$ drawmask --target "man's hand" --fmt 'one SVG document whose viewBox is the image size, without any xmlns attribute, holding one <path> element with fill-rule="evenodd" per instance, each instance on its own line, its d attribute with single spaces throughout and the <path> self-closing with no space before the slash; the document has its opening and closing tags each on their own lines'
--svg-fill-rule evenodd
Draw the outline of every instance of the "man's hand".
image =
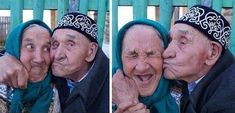
<svg viewBox="0 0 235 113">
<path fill-rule="evenodd" d="M 19 61 L 14 57 L 8 54 L 3 55 L 5 56 L 0 57 L 0 83 L 3 83 L 7 85 L 11 86 L 15 88 L 22 88 L 22 89 L 27 87 L 27 82 L 29 77 L 28 73 L 26 69 L 20 61 Z"/>
<path fill-rule="evenodd" d="M 112 102 L 119 106 L 120 103 L 131 101 L 136 102 L 138 102 L 138 97 L 139 93 L 138 92 L 137 87 L 133 80 L 128 78 L 129 77 L 125 77 L 122 71 L 118 69 L 112 79 Z"/>
<path fill-rule="evenodd" d="M 142 103 L 138 103 L 130 101 L 126 102 L 120 103 L 117 109 L 114 113 L 150 113 L 149 109 L 147 109 L 145 105 Z"/>
</svg>

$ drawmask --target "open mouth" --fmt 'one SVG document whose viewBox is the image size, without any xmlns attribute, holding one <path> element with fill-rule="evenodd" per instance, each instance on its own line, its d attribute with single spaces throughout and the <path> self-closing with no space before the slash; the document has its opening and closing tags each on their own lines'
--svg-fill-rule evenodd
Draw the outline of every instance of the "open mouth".
<svg viewBox="0 0 235 113">
<path fill-rule="evenodd" d="M 137 78 L 142 82 L 140 83 L 147 84 L 151 81 L 151 80 L 153 77 L 153 75 L 152 74 L 148 74 L 146 75 L 137 75 Z"/>
</svg>

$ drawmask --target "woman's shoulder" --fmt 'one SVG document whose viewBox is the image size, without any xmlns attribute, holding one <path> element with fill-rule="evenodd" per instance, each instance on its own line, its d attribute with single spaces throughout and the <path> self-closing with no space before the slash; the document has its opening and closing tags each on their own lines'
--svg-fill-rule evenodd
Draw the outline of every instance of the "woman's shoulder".
<svg viewBox="0 0 235 113">
<path fill-rule="evenodd" d="M 0 113 L 7 113 L 9 109 L 8 108 L 7 102 L 1 98 L 0 99 Z"/>
<path fill-rule="evenodd" d="M 4 84 L 0 84 L 0 113 L 7 113 L 9 110 L 9 103 L 11 102 L 12 96 L 13 88 Z"/>
<path fill-rule="evenodd" d="M 0 98 L 6 101 L 10 102 L 12 98 L 13 94 L 13 88 L 4 84 L 0 84 Z"/>
<path fill-rule="evenodd" d="M 13 95 L 13 88 L 9 86 L 2 84 L 0 84 L 0 113 L 5 113 L 9 112 L 10 105 Z M 49 106 L 49 110 L 48 113 L 61 113 L 61 111 L 59 97 L 57 89 L 56 89 L 53 84 L 53 96 L 50 107 Z M 23 109 L 23 113 L 27 112 L 28 110 L 27 106 L 26 108 Z"/>
</svg>

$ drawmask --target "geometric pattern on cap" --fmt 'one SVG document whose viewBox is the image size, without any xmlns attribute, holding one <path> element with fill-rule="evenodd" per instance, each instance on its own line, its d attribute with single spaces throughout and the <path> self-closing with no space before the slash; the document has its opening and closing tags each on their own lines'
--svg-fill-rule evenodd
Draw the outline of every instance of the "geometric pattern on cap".
<svg viewBox="0 0 235 113">
<path fill-rule="evenodd" d="M 82 15 L 77 15 L 75 18 L 74 15 L 70 14 L 67 15 L 63 16 L 63 17 L 59 22 L 57 27 L 65 26 L 69 26 L 77 28 L 86 33 L 95 39 L 97 39 L 98 35 L 97 26 L 94 22 L 93 24 L 90 19 L 86 16 Z"/>
<path fill-rule="evenodd" d="M 187 13 L 182 17 L 178 20 L 185 21 L 187 21 L 194 24 L 199 25 L 202 29 L 206 30 L 209 35 L 210 35 L 215 39 L 221 43 L 222 47 L 223 45 L 226 50 L 228 48 L 230 35 L 231 31 L 231 28 L 229 26 L 225 26 L 224 23 L 223 19 L 221 19 L 221 16 L 216 14 L 215 12 L 207 12 L 205 16 L 204 12 L 205 14 L 205 10 L 203 8 L 197 7 L 193 7 L 191 8 L 190 9 L 188 13 Z"/>
</svg>

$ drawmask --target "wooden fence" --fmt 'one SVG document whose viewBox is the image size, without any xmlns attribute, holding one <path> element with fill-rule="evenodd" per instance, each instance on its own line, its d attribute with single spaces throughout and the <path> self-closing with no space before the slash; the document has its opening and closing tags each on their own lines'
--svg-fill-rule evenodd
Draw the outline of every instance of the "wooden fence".
<svg viewBox="0 0 235 113">
<path fill-rule="evenodd" d="M 43 18 L 43 11 L 46 10 L 57 10 L 57 20 L 59 20 L 64 14 L 68 12 L 69 6 L 69 2 L 74 1 L 78 1 L 78 8 L 79 12 L 84 13 L 82 14 L 87 14 L 88 11 L 97 11 L 98 15 L 97 19 L 98 29 L 98 41 L 100 46 L 102 47 L 103 40 L 104 34 L 105 22 L 106 16 L 106 12 L 110 11 L 109 10 L 109 0 L 0 0 L 0 10 L 6 10 L 10 10 L 10 28 L 12 28 L 18 24 L 22 22 L 23 12 L 23 10 L 33 10 L 33 18 L 42 20 Z"/>
<path fill-rule="evenodd" d="M 113 45 L 116 43 L 114 39 L 116 37 L 118 30 L 118 21 L 119 23 L 118 17 L 123 15 L 117 15 L 119 14 L 126 13 L 124 12 L 118 13 L 118 8 L 121 6 L 129 6 L 133 7 L 133 19 L 146 18 L 147 18 L 147 7 L 150 6 L 154 6 L 159 8 L 160 19 L 160 23 L 168 30 L 169 30 L 172 24 L 172 20 L 173 14 L 172 12 L 174 7 L 190 7 L 196 4 L 200 4 L 210 6 L 217 11 L 220 12 L 222 11 L 222 8 L 231 9 L 235 12 L 235 4 L 235 0 L 112 0 L 112 31 Z M 230 41 L 230 49 L 235 56 L 235 15 L 232 15 L 232 22 L 231 27 L 232 25 L 232 31 Z M 112 60 L 114 66 L 116 63 L 116 56 L 115 47 L 112 47 Z"/>
<path fill-rule="evenodd" d="M 8 17 L 0 17 L 0 51 L 2 49 L 5 42 L 6 35 L 8 34 L 9 29 L 10 25 L 9 27 L 10 23 L 10 18 Z"/>
</svg>

